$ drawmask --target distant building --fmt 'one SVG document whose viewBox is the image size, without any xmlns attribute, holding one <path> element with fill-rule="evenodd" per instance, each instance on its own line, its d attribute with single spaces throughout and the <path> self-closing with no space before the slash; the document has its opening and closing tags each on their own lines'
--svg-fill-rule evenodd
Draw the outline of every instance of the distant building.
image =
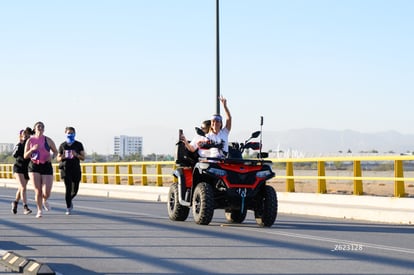
<svg viewBox="0 0 414 275">
<path fill-rule="evenodd" d="M 121 158 L 134 154 L 138 154 L 142 155 L 143 149 L 143 139 L 142 137 L 121 135 L 121 136 L 114 137 L 114 154 L 120 156 Z"/>
<path fill-rule="evenodd" d="M 0 143 L 0 153 L 11 153 L 13 151 L 14 145 L 13 143 Z"/>
</svg>

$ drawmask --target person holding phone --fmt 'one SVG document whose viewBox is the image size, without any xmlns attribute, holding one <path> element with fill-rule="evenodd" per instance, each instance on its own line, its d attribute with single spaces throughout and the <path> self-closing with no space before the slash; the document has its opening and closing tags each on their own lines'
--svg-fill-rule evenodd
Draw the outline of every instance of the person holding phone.
<svg viewBox="0 0 414 275">
<path fill-rule="evenodd" d="M 192 141 L 188 143 L 184 135 L 181 138 L 185 143 L 187 149 L 191 152 L 198 151 L 198 154 L 202 157 L 225 157 L 228 153 L 228 137 L 231 129 L 232 123 L 232 118 L 229 109 L 227 105 L 227 99 L 221 96 L 219 99 L 223 106 L 225 113 L 226 118 L 226 122 L 223 127 L 223 117 L 219 114 L 213 114 L 210 120 L 210 125 L 202 130 L 206 133 L 204 137 L 198 136 L 194 137 Z M 201 144 L 207 141 L 216 144 L 218 148 L 202 148 Z"/>
</svg>

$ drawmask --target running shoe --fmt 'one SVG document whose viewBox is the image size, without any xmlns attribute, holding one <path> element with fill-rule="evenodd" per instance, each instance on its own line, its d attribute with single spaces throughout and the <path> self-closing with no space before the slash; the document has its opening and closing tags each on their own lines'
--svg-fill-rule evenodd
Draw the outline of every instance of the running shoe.
<svg viewBox="0 0 414 275">
<path fill-rule="evenodd" d="M 71 215 L 71 208 L 67 208 L 65 215 L 66 214 L 67 215 Z"/>
<path fill-rule="evenodd" d="M 38 210 L 36 217 L 37 218 L 41 218 L 42 216 L 42 211 L 40 210 Z"/>
<path fill-rule="evenodd" d="M 17 214 L 17 209 L 18 203 L 15 201 L 14 201 L 11 203 L 12 207 L 11 211 L 13 214 Z"/>
<path fill-rule="evenodd" d="M 32 210 L 27 207 L 29 206 L 25 205 L 24 208 L 24 214 L 27 215 L 32 213 Z"/>
<path fill-rule="evenodd" d="M 43 202 L 43 206 L 46 211 L 50 211 L 51 209 L 50 205 L 45 199 Z"/>
</svg>

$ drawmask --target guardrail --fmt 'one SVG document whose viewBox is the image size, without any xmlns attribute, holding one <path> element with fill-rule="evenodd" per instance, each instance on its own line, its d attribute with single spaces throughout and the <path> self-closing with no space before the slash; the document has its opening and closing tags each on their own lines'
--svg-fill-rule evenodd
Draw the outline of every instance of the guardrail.
<svg viewBox="0 0 414 275">
<path fill-rule="evenodd" d="M 405 181 L 414 181 L 414 178 L 408 177 L 404 177 L 404 163 L 414 161 L 414 156 L 350 156 L 347 157 L 296 158 L 270 159 L 275 167 L 281 166 L 286 170 L 286 174 L 277 173 L 274 180 L 286 180 L 286 192 L 295 192 L 295 180 L 317 180 L 317 193 L 327 193 L 327 180 L 349 180 L 353 181 L 353 195 L 363 195 L 363 181 L 369 180 L 374 181 L 394 181 L 394 197 L 404 197 L 408 195 L 405 191 Z M 147 185 L 152 182 L 157 186 L 163 186 L 166 178 L 169 183 L 175 181 L 172 172 L 175 168 L 175 161 L 151 161 L 149 162 L 122 162 L 100 163 L 81 163 L 82 173 L 82 182 L 86 183 L 121 184 L 136 185 L 134 184 Z M 378 163 L 389 162 L 393 163 L 394 177 L 365 177 L 362 175 L 361 162 L 371 162 Z M 337 163 L 344 162 L 351 163 L 353 172 L 352 176 L 326 176 L 326 163 Z M 314 176 L 305 176 L 295 175 L 295 164 L 299 165 L 301 163 L 314 163 L 316 167 Z M 12 171 L 13 164 L 0 164 L 0 178 L 13 178 Z M 60 175 L 57 163 L 53 163 L 55 181 L 60 181 Z"/>
<path fill-rule="evenodd" d="M 317 180 L 317 193 L 327 193 L 326 182 L 328 180 L 353 180 L 353 195 L 363 195 L 363 180 L 382 181 L 394 181 L 394 197 L 405 197 L 408 195 L 405 191 L 405 181 L 414 181 L 414 178 L 410 177 L 404 177 L 404 162 L 414 161 L 414 156 L 350 156 L 348 157 L 331 157 L 309 158 L 283 159 L 272 159 L 273 163 L 286 163 L 286 176 L 278 175 L 274 178 L 286 179 L 286 192 L 295 192 L 295 179 L 312 179 Z M 365 177 L 362 175 L 361 162 L 377 162 L 375 163 L 391 162 L 393 166 L 394 177 Z M 352 166 L 353 176 L 326 176 L 326 171 L 325 164 L 329 162 L 333 163 L 338 162 L 351 162 Z M 317 176 L 294 176 L 294 163 L 307 163 L 316 163 L 317 167 Z"/>
<path fill-rule="evenodd" d="M 125 183 L 129 185 L 133 185 L 138 183 L 145 186 L 149 183 L 155 183 L 156 186 L 162 186 L 165 178 L 169 179 L 169 182 L 173 182 L 174 178 L 172 172 L 176 166 L 174 161 L 148 161 L 146 162 L 113 162 L 91 163 L 81 163 L 82 175 L 81 182 L 86 183 L 120 184 Z M 0 178 L 13 178 L 13 164 L 0 164 Z M 54 181 L 61 181 L 58 163 L 53 163 L 54 175 Z M 166 167 L 168 171 L 165 172 Z"/>
</svg>

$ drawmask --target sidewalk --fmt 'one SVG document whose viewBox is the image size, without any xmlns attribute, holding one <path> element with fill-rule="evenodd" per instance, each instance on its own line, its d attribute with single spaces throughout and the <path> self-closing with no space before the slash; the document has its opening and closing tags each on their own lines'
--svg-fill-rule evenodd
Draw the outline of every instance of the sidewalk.
<svg viewBox="0 0 414 275">
<path fill-rule="evenodd" d="M 278 213 L 320 216 L 326 217 L 350 219 L 399 224 L 414 224 L 414 198 L 398 198 L 392 197 L 362 196 L 327 194 L 297 193 L 278 192 Z M 133 199 L 160 202 L 167 202 L 168 187 L 141 186 L 135 185 L 93 184 L 81 183 L 79 195 L 96 196 L 112 198 Z M 0 179 L 0 185 L 3 187 L 16 189 L 17 185 L 14 179 Z M 65 193 L 63 182 L 54 182 L 53 188 L 53 192 Z M 33 186 L 29 181 L 28 189 L 33 191 Z"/>
</svg>

